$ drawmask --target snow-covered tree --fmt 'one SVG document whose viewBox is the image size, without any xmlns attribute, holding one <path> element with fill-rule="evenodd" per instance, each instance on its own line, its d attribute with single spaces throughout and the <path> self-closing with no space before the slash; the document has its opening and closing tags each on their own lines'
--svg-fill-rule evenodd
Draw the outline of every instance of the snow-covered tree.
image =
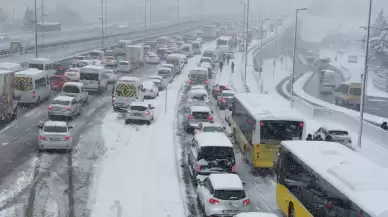
<svg viewBox="0 0 388 217">
<path fill-rule="evenodd" d="M 384 15 L 384 13 L 383 8 L 379 13 L 377 17 L 372 25 L 371 30 L 371 37 L 369 42 L 371 55 L 388 51 L 388 23 L 387 19 Z"/>
</svg>

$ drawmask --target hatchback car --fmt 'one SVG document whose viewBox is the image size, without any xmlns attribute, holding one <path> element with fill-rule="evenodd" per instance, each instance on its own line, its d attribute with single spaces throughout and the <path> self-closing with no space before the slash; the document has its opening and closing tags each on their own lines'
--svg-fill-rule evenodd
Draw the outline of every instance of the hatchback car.
<svg viewBox="0 0 388 217">
<path fill-rule="evenodd" d="M 209 100 L 207 91 L 204 89 L 196 89 L 194 90 L 190 90 L 188 94 L 188 102 L 189 106 L 196 105 L 209 105 Z"/>
<path fill-rule="evenodd" d="M 39 150 L 44 150 L 51 149 L 58 150 L 62 149 L 67 150 L 71 150 L 73 145 L 72 135 L 71 132 L 72 126 L 69 126 L 66 122 L 60 121 L 47 121 L 38 125 L 39 130 L 38 147 Z"/>
<path fill-rule="evenodd" d="M 121 61 L 118 63 L 117 70 L 119 72 L 123 72 L 130 73 L 132 70 L 132 66 L 129 61 Z"/>
<path fill-rule="evenodd" d="M 71 81 L 76 81 L 77 83 L 80 79 L 80 68 L 69 68 L 65 73 L 64 75 Z"/>
<path fill-rule="evenodd" d="M 160 76 L 154 75 L 156 76 L 151 76 L 149 77 L 150 81 L 152 81 L 156 86 L 157 88 L 158 86 L 158 90 L 163 90 L 165 87 L 164 80 L 163 82 L 163 78 L 164 77 Z"/>
<path fill-rule="evenodd" d="M 214 120 L 211 109 L 207 106 L 191 106 L 189 109 L 187 118 L 183 121 L 183 128 L 185 132 L 190 133 L 194 133 L 195 129 L 197 129 L 199 124 L 202 122 L 213 122 Z"/>
<path fill-rule="evenodd" d="M 48 107 L 48 117 L 51 119 L 55 117 L 63 117 L 72 119 L 81 114 L 82 107 L 80 101 L 75 99 L 74 97 L 64 96 L 57 96 L 50 104 Z"/>
<path fill-rule="evenodd" d="M 125 124 L 129 124 L 132 121 L 141 121 L 146 122 L 149 126 L 151 123 L 154 119 L 154 114 L 153 109 L 155 108 L 151 105 L 145 102 L 141 102 L 135 101 L 134 103 L 133 101 L 127 111 L 125 119 Z"/>
<path fill-rule="evenodd" d="M 156 55 L 158 54 L 152 53 L 148 53 L 146 56 L 146 63 L 149 64 L 159 64 L 160 62 L 160 58 Z"/>
<path fill-rule="evenodd" d="M 144 97 L 145 99 L 149 98 L 153 99 L 159 96 L 159 90 L 158 88 L 153 81 L 149 80 L 142 83 L 143 87 L 143 91 Z"/>
<path fill-rule="evenodd" d="M 115 57 L 111 56 L 105 56 L 101 62 L 101 64 L 108 66 L 112 66 L 113 67 L 118 65 L 117 60 L 116 61 Z"/>
<path fill-rule="evenodd" d="M 206 216 L 232 216 L 244 212 L 252 212 L 253 208 L 250 200 L 247 196 L 244 189 L 243 184 L 239 176 L 235 174 L 211 174 L 209 177 L 205 178 L 203 182 L 199 184 L 197 192 L 197 196 L 199 204 L 203 209 Z"/>
</svg>

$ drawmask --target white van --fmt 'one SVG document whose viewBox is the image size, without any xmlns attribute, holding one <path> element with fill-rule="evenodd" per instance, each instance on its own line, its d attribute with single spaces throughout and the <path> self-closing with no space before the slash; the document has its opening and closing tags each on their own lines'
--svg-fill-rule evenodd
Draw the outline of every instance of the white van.
<svg viewBox="0 0 388 217">
<path fill-rule="evenodd" d="M 145 91 L 140 80 L 140 78 L 134 77 L 124 76 L 117 80 L 113 90 L 112 102 L 113 110 L 119 112 L 125 112 L 133 101 L 143 101 L 144 97 L 142 93 Z"/>
<path fill-rule="evenodd" d="M 80 102 L 85 103 L 87 103 L 88 99 L 88 93 L 85 89 L 83 84 L 79 82 L 66 82 L 63 86 L 62 88 L 61 95 L 73 97 Z"/>
<path fill-rule="evenodd" d="M 157 76 L 161 76 L 163 79 L 163 85 L 164 83 L 166 87 L 167 85 L 168 84 L 173 80 L 174 76 L 173 72 L 171 68 L 164 67 L 160 67 L 158 71 Z"/>
<path fill-rule="evenodd" d="M 173 64 L 174 66 L 174 68 L 178 75 L 179 74 L 180 74 L 183 67 L 182 64 L 182 57 L 179 55 L 173 54 L 171 54 L 167 56 L 167 60 L 166 63 L 169 64 Z"/>
<path fill-rule="evenodd" d="M 89 66 L 82 67 L 80 70 L 80 82 L 84 84 L 85 89 L 88 91 L 98 92 L 100 93 L 106 90 L 108 85 L 109 77 L 104 66 L 88 65 Z"/>
<path fill-rule="evenodd" d="M 180 52 L 184 54 L 189 58 L 194 56 L 193 48 L 192 44 L 182 44 L 180 48 Z"/>
<path fill-rule="evenodd" d="M 188 86 L 190 89 L 192 85 L 204 85 L 207 90 L 208 88 L 208 68 L 202 67 L 198 67 L 190 69 L 188 77 Z"/>
<path fill-rule="evenodd" d="M 98 60 L 102 60 L 104 57 L 104 51 L 98 50 L 93 50 L 88 53 L 88 54 L 91 59 Z"/>
<path fill-rule="evenodd" d="M 15 99 L 18 104 L 33 104 L 37 105 L 41 103 L 41 102 L 50 98 L 51 89 L 50 86 L 47 71 L 39 70 L 34 68 L 30 68 L 14 73 L 14 93 Z"/>
<path fill-rule="evenodd" d="M 5 70 L 15 72 L 20 71 L 24 69 L 20 64 L 16 63 L 4 62 L 5 63 L 0 63 L 0 70 Z"/>
<path fill-rule="evenodd" d="M 50 59 L 44 58 L 33 58 L 35 59 L 28 60 L 28 68 L 34 68 L 40 70 L 46 71 L 47 72 L 49 77 L 53 76 L 55 73 L 54 65 L 54 61 Z"/>
<path fill-rule="evenodd" d="M 201 43 L 198 41 L 194 41 L 190 44 L 192 44 L 192 47 L 194 55 L 201 54 Z"/>
</svg>

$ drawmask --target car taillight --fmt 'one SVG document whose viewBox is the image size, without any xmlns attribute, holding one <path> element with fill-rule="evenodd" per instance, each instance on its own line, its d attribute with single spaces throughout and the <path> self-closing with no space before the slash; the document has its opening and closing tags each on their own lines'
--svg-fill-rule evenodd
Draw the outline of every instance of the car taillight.
<svg viewBox="0 0 388 217">
<path fill-rule="evenodd" d="M 332 209 L 333 207 L 334 206 L 330 203 L 326 204 L 326 206 L 327 209 Z"/>
<path fill-rule="evenodd" d="M 52 110 L 52 106 L 50 106 L 52 105 L 48 106 L 48 110 Z"/>
<path fill-rule="evenodd" d="M 188 80 L 188 84 L 192 84 L 194 82 L 192 80 Z"/>
<path fill-rule="evenodd" d="M 196 172 L 200 172 L 201 168 L 201 166 L 200 165 L 196 165 L 195 168 L 195 169 Z"/>
<path fill-rule="evenodd" d="M 232 172 L 235 173 L 237 169 L 235 164 L 234 166 L 233 164 L 232 168 Z"/>
<path fill-rule="evenodd" d="M 210 198 L 209 201 L 210 204 L 219 204 L 219 201 L 213 198 Z"/>
<path fill-rule="evenodd" d="M 65 137 L 65 141 L 69 141 L 71 139 L 71 135 L 70 137 L 69 135 Z"/>
<path fill-rule="evenodd" d="M 208 80 L 204 80 L 206 81 L 203 83 L 208 84 Z"/>
<path fill-rule="evenodd" d="M 71 107 L 70 106 L 66 106 L 65 110 L 68 111 L 72 110 L 71 109 Z"/>
<path fill-rule="evenodd" d="M 250 199 L 246 199 L 243 201 L 243 205 L 250 205 L 251 203 Z"/>
<path fill-rule="evenodd" d="M 189 114 L 188 119 L 193 119 L 194 118 L 191 114 L 190 116 Z"/>
<path fill-rule="evenodd" d="M 34 90 L 32 93 L 32 98 L 36 98 L 36 92 Z"/>
<path fill-rule="evenodd" d="M 150 112 L 148 111 L 147 110 L 146 115 L 150 115 Z"/>
<path fill-rule="evenodd" d="M 39 139 L 42 140 L 47 141 L 47 138 L 44 136 L 40 136 Z"/>
<path fill-rule="evenodd" d="M 222 99 L 221 97 L 220 102 L 225 103 L 226 103 L 226 101 L 223 97 Z"/>
<path fill-rule="evenodd" d="M 100 79 L 98 82 L 98 86 L 100 87 Z"/>
<path fill-rule="evenodd" d="M 215 120 L 214 119 L 214 117 L 212 116 L 208 116 L 208 120 L 211 121 Z"/>
</svg>

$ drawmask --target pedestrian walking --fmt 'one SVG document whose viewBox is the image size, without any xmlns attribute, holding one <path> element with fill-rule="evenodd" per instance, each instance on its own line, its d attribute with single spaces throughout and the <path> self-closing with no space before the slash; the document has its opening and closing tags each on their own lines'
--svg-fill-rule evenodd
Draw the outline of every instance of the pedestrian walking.
<svg viewBox="0 0 388 217">
<path fill-rule="evenodd" d="M 233 74 L 234 72 L 234 67 L 235 65 L 233 61 L 232 61 L 231 66 L 231 70 Z"/>
<path fill-rule="evenodd" d="M 221 72 L 222 72 L 223 66 L 223 61 L 220 61 L 219 66 Z"/>
<path fill-rule="evenodd" d="M 227 65 L 229 65 L 230 59 L 230 55 L 228 55 L 226 56 L 227 60 Z"/>
</svg>

